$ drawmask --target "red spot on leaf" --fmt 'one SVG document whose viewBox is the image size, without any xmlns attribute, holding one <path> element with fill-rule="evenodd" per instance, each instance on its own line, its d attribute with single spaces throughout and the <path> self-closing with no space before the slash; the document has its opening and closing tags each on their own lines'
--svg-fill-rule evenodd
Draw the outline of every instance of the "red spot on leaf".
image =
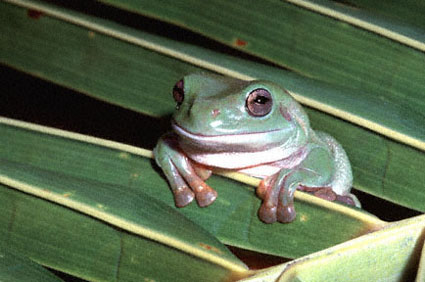
<svg viewBox="0 0 425 282">
<path fill-rule="evenodd" d="M 247 45 L 247 42 L 241 39 L 237 38 L 235 41 L 235 45 L 239 47 L 243 47 Z"/>
<path fill-rule="evenodd" d="M 34 9 L 29 9 L 27 12 L 28 17 L 35 19 L 39 19 L 43 14 L 41 11 L 33 10 Z"/>
<path fill-rule="evenodd" d="M 222 252 L 217 248 L 203 243 L 199 243 L 200 246 L 206 250 L 215 252 L 216 253 L 221 254 Z"/>
</svg>

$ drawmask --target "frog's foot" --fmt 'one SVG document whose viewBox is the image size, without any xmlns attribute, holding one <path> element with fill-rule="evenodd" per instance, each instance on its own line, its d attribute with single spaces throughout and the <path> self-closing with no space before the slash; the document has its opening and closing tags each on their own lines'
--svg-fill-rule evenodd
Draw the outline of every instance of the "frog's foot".
<svg viewBox="0 0 425 282">
<path fill-rule="evenodd" d="M 185 206 L 192 202 L 194 198 L 194 193 L 186 186 L 182 186 L 184 187 L 179 187 L 175 189 L 172 189 L 174 196 L 175 205 L 180 208 Z"/>
<path fill-rule="evenodd" d="M 174 196 L 175 205 L 178 207 L 184 207 L 193 201 L 195 197 L 197 202 L 200 207 L 205 207 L 213 203 L 217 197 L 217 192 L 210 187 L 206 184 L 202 182 L 192 190 L 186 185 L 178 187 L 172 189 Z"/>
<path fill-rule="evenodd" d="M 198 186 L 191 186 L 193 189 L 195 193 L 195 197 L 199 206 L 201 207 L 205 207 L 213 203 L 217 197 L 217 192 L 209 186 L 203 182 L 200 183 L 196 185 Z"/>
<path fill-rule="evenodd" d="M 258 211 L 258 215 L 261 220 L 266 223 L 273 223 L 277 221 L 277 195 L 273 195 L 272 188 L 276 180 L 277 175 L 272 175 L 262 180 L 256 190 L 256 194 L 264 201 Z"/>
<path fill-rule="evenodd" d="M 277 221 L 283 223 L 287 223 L 291 222 L 296 218 L 296 214 L 293 202 L 284 205 L 282 201 L 279 201 L 279 198 L 283 187 L 275 185 L 277 179 L 280 174 L 276 174 L 266 178 L 262 180 L 257 188 L 256 193 L 263 201 L 258 213 L 260 220 L 266 223 L 273 223 Z"/>
<path fill-rule="evenodd" d="M 162 137 L 154 151 L 155 158 L 157 163 L 162 169 L 168 181 L 174 196 L 175 203 L 177 207 L 183 207 L 189 204 L 195 198 L 197 201 L 199 206 L 204 207 L 210 205 L 217 197 L 217 192 L 207 185 L 204 181 L 212 172 L 207 168 L 190 161 L 185 155 L 181 154 L 173 135 Z"/>
<path fill-rule="evenodd" d="M 259 185 L 256 190 L 256 193 L 258 197 L 264 200 L 265 198 L 265 197 L 271 188 L 274 183 L 276 179 L 276 175 L 272 175 L 263 179 L 262 179 Z"/>
<path fill-rule="evenodd" d="M 189 204 L 195 197 L 197 202 L 200 207 L 205 207 L 209 205 L 214 202 L 217 197 L 217 192 L 205 183 L 196 175 L 192 174 L 190 175 L 186 175 L 186 178 L 184 180 L 178 175 L 174 175 L 174 179 L 170 180 L 170 184 L 172 191 L 174 195 L 175 205 L 178 207 L 183 207 Z"/>
<path fill-rule="evenodd" d="M 262 221 L 265 223 L 272 223 L 276 222 L 277 218 L 277 207 L 275 206 L 271 206 L 266 204 L 268 203 L 263 203 L 260 208 L 258 212 L 258 215 L 261 221 Z"/>
<path fill-rule="evenodd" d="M 335 201 L 337 198 L 337 194 L 329 187 L 322 187 L 324 188 L 320 188 L 316 190 L 315 190 L 313 194 L 317 197 L 330 201 Z"/>
<path fill-rule="evenodd" d="M 200 207 L 205 207 L 209 205 L 214 202 L 217 197 L 217 192 L 209 186 L 197 175 L 192 167 L 188 165 L 187 169 L 192 172 L 188 174 L 183 172 L 181 181 L 175 181 L 178 185 L 170 185 L 176 187 L 172 189 L 174 194 L 176 206 L 179 207 L 183 207 L 189 204 L 195 197 L 197 202 Z M 179 174 L 178 176 L 174 176 L 174 181 L 181 176 Z"/>
<path fill-rule="evenodd" d="M 286 206 L 282 205 L 279 205 L 277 211 L 277 220 L 282 223 L 289 223 L 295 220 L 296 216 L 296 212 L 293 203 Z"/>
<path fill-rule="evenodd" d="M 306 187 L 302 187 L 299 189 L 308 192 L 313 192 L 313 195 L 326 200 L 339 202 L 348 205 L 353 206 L 360 207 L 360 203 L 357 199 L 353 194 L 343 195 L 339 195 L 334 192 L 331 187 L 312 188 Z"/>
<path fill-rule="evenodd" d="M 206 180 L 212 175 L 212 170 L 207 167 L 200 164 L 196 163 L 192 161 L 190 162 L 195 172 L 201 179 L 205 181 Z"/>
<path fill-rule="evenodd" d="M 338 195 L 336 201 L 352 206 L 356 206 L 355 207 L 361 208 L 361 205 L 359 201 L 356 196 L 352 194 L 349 194 L 344 196 Z"/>
<path fill-rule="evenodd" d="M 217 197 L 217 192 L 205 183 L 204 180 L 208 179 L 213 171 L 206 167 L 196 163 L 192 161 L 187 160 L 188 164 L 186 169 L 191 173 L 185 174 L 183 169 L 183 176 L 186 181 L 189 185 L 195 195 L 197 202 L 200 207 L 205 207 L 209 205 L 214 202 Z"/>
<path fill-rule="evenodd" d="M 270 205 L 266 202 L 264 202 L 260 208 L 259 211 L 259 217 L 263 222 L 268 223 L 273 223 L 277 221 L 281 222 L 282 223 L 289 223 L 295 220 L 296 216 L 296 212 L 293 203 L 286 205 L 278 204 L 277 206 L 273 205 Z"/>
<path fill-rule="evenodd" d="M 258 211 L 258 215 L 261 221 L 268 223 L 273 223 L 277 221 L 277 210 L 278 196 L 272 189 L 277 177 L 277 174 L 268 177 L 262 180 L 257 188 L 256 193 L 263 201 L 262 205 Z"/>
</svg>

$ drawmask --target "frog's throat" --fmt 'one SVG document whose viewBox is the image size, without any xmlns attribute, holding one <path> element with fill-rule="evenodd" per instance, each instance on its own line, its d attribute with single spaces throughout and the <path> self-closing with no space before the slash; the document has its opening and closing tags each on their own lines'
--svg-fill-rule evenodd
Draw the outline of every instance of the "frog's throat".
<svg viewBox="0 0 425 282">
<path fill-rule="evenodd" d="M 304 159 L 307 154 L 306 147 L 298 148 L 295 147 L 287 148 L 276 147 L 271 149 L 260 152 L 232 152 L 200 153 L 189 149 L 191 148 L 184 148 L 185 152 L 188 157 L 198 163 L 213 167 L 228 169 L 238 169 L 243 173 L 255 176 L 267 176 L 275 173 L 282 168 L 291 168 L 300 163 Z M 259 170 L 253 167 L 262 166 Z M 264 172 L 266 167 L 268 172 Z"/>
</svg>

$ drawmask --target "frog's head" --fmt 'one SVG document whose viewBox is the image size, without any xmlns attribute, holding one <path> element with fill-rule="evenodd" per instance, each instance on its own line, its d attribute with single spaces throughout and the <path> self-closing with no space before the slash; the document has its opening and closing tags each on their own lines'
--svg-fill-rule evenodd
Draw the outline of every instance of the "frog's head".
<svg viewBox="0 0 425 282">
<path fill-rule="evenodd" d="M 174 131 L 181 137 L 182 141 L 201 149 L 215 150 L 250 151 L 262 150 L 276 146 L 298 146 L 306 141 L 309 124 L 307 116 L 299 105 L 288 93 L 285 89 L 273 83 L 265 81 L 246 81 L 209 74 L 191 74 L 176 83 L 173 90 L 173 96 L 177 104 L 172 123 Z"/>
</svg>

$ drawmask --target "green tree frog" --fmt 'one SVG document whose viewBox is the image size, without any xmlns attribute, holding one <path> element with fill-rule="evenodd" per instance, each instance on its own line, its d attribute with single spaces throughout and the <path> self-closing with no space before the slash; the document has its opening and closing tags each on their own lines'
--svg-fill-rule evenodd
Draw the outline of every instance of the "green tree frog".
<svg viewBox="0 0 425 282">
<path fill-rule="evenodd" d="M 155 162 L 161 167 L 173 192 L 176 206 L 183 207 L 187 205 L 195 198 L 199 206 L 204 207 L 209 205 L 217 198 L 217 193 L 204 182 L 215 168 L 230 170 L 262 178 L 256 194 L 262 199 L 262 204 L 258 212 L 260 219 L 266 223 L 280 222 L 285 223 L 293 221 L 296 216 L 293 200 L 295 189 L 303 190 L 325 199 L 359 206 L 358 200 L 350 192 L 352 181 L 352 173 L 350 163 L 344 150 L 334 138 L 325 133 L 311 130 L 308 117 L 300 105 L 289 95 L 288 91 L 269 81 L 245 81 L 212 74 L 191 74 L 176 83 L 173 90 L 173 96 L 177 106 L 172 118 L 172 132 L 163 135 L 159 140 L 154 150 Z"/>
</svg>

